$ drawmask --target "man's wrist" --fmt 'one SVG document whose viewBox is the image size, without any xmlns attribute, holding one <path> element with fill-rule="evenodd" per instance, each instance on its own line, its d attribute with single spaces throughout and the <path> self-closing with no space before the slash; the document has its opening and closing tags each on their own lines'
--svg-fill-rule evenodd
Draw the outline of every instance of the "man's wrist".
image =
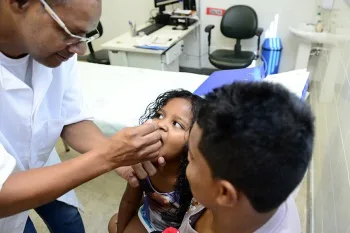
<svg viewBox="0 0 350 233">
<path fill-rule="evenodd" d="M 103 164 L 103 165 L 106 170 L 106 172 L 108 172 L 119 167 L 120 167 L 120 162 L 113 157 L 111 151 L 109 143 L 104 143 L 104 145 L 93 149 L 92 153 L 97 157 L 101 164 Z"/>
</svg>

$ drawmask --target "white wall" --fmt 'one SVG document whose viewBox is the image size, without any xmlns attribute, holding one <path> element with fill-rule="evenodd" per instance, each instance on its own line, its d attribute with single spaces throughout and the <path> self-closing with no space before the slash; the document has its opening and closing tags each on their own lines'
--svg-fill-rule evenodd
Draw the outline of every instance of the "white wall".
<svg viewBox="0 0 350 233">
<path fill-rule="evenodd" d="M 320 89 L 320 85 L 315 85 L 311 90 L 311 104 L 314 110 L 316 117 L 316 141 L 313 159 L 313 170 L 314 178 L 313 182 L 314 218 L 314 233 L 350 233 L 350 176 L 349 172 L 350 164 L 350 62 L 350 41 L 340 45 L 341 52 L 341 56 L 336 62 L 336 67 L 332 67 L 338 70 L 337 80 L 342 80 L 341 84 L 337 87 L 331 103 L 320 103 L 318 99 Z M 335 0 L 334 5 L 335 9 L 330 13 L 335 17 L 330 21 L 333 27 L 344 27 L 350 29 L 350 8 L 344 4 L 343 0 Z M 320 58 L 319 63 L 315 70 L 316 80 L 322 80 L 325 72 L 325 68 L 329 63 L 327 51 Z"/>
<path fill-rule="evenodd" d="M 240 4 L 248 5 L 255 9 L 258 15 L 259 21 L 259 26 L 264 28 L 266 30 L 274 19 L 275 14 L 279 14 L 278 36 L 281 37 L 284 48 L 281 62 L 280 71 L 285 71 L 293 69 L 295 61 L 297 46 L 296 40 L 289 32 L 289 26 L 295 26 L 302 22 L 310 22 L 314 23 L 316 16 L 318 0 L 236 0 L 201 0 L 201 17 L 202 27 L 201 31 L 203 32 L 206 25 L 213 24 L 216 26 L 213 32 L 212 43 L 213 48 L 227 48 L 232 49 L 234 46 L 234 40 L 226 38 L 221 34 L 219 25 L 222 17 L 206 15 L 206 8 L 209 7 L 221 8 L 226 9 L 233 5 Z M 212 67 L 208 61 L 207 52 L 207 37 L 206 33 L 202 33 L 201 37 L 202 51 L 207 53 L 202 58 L 202 67 Z M 243 49 L 251 50 L 255 51 L 257 44 L 257 37 L 248 41 L 242 41 L 242 45 Z"/>
</svg>

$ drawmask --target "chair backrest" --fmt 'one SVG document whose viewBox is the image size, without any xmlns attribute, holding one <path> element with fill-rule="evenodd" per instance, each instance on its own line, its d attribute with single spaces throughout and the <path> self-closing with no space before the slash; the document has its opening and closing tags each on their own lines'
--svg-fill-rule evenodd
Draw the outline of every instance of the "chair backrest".
<svg viewBox="0 0 350 233">
<path fill-rule="evenodd" d="M 99 31 L 101 37 L 103 34 L 103 28 L 101 23 L 100 20 L 97 26 L 97 30 Z M 89 37 L 94 35 L 92 34 L 96 32 L 95 31 L 94 31 L 87 33 L 87 35 L 85 36 Z"/>
<path fill-rule="evenodd" d="M 97 29 L 102 37 L 103 34 L 103 28 L 100 20 L 97 27 Z"/>
<path fill-rule="evenodd" d="M 89 51 L 92 56 L 96 55 L 95 54 L 95 51 L 94 50 L 91 42 L 87 44 L 88 46 Z M 97 28 L 98 32 L 99 31 L 101 37 L 103 34 L 103 28 L 101 22 L 99 21 Z M 93 36 L 92 32 L 93 33 L 92 31 L 91 33 L 87 33 L 87 37 Z"/>
<path fill-rule="evenodd" d="M 242 39 L 248 39 L 254 37 L 256 34 L 258 26 L 258 18 L 256 13 L 254 9 L 248 6 L 244 5 L 236 5 L 229 8 L 225 13 L 222 19 L 221 24 L 221 31 L 223 35 L 229 38 Z"/>
</svg>

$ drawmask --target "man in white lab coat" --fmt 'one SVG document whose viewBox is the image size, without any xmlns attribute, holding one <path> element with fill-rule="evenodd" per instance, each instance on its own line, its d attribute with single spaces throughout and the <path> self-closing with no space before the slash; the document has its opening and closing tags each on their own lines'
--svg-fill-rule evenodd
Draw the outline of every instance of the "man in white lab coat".
<svg viewBox="0 0 350 233">
<path fill-rule="evenodd" d="M 28 210 L 34 208 L 45 221 L 52 233 L 84 232 L 84 228 L 78 209 L 79 203 L 72 189 L 102 174 L 118 167 L 130 165 L 158 157 L 158 151 L 161 146 L 160 137 L 157 126 L 152 123 L 137 127 L 124 129 L 107 140 L 91 120 L 91 116 L 85 111 L 77 71 L 76 54 L 84 54 L 87 42 L 99 37 L 99 32 L 95 30 L 101 14 L 101 0 L 0 0 L 0 233 L 31 233 L 36 231 L 28 216 Z M 84 154 L 61 164 L 54 147 L 56 142 L 60 136 L 73 148 Z M 147 171 L 154 169 L 149 162 L 144 165 Z M 86 32 L 94 32 L 90 38 L 85 38 Z M 130 168 L 119 172 L 130 172 Z"/>
</svg>

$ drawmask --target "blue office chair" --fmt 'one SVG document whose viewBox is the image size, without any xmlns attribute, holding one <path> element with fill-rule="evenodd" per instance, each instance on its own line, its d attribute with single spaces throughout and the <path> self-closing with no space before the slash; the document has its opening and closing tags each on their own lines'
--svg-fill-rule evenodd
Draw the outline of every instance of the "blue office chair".
<svg viewBox="0 0 350 233">
<path fill-rule="evenodd" d="M 259 57 L 260 49 L 260 38 L 263 32 L 263 28 L 258 28 L 258 18 L 256 13 L 253 8 L 243 5 L 236 5 L 229 8 L 225 13 L 222 19 L 220 28 L 223 35 L 229 38 L 237 39 L 234 50 L 225 50 L 223 49 L 217 50 L 211 53 L 210 51 L 211 41 L 211 32 L 213 28 L 214 30 L 215 25 L 209 25 L 204 29 L 208 34 L 208 42 L 209 60 L 212 65 L 219 69 L 225 70 L 230 69 L 236 69 L 245 68 L 249 66 L 253 61 Z M 257 52 L 256 54 L 252 51 L 242 51 L 241 46 L 241 40 L 253 38 L 254 36 L 258 36 Z"/>
</svg>

